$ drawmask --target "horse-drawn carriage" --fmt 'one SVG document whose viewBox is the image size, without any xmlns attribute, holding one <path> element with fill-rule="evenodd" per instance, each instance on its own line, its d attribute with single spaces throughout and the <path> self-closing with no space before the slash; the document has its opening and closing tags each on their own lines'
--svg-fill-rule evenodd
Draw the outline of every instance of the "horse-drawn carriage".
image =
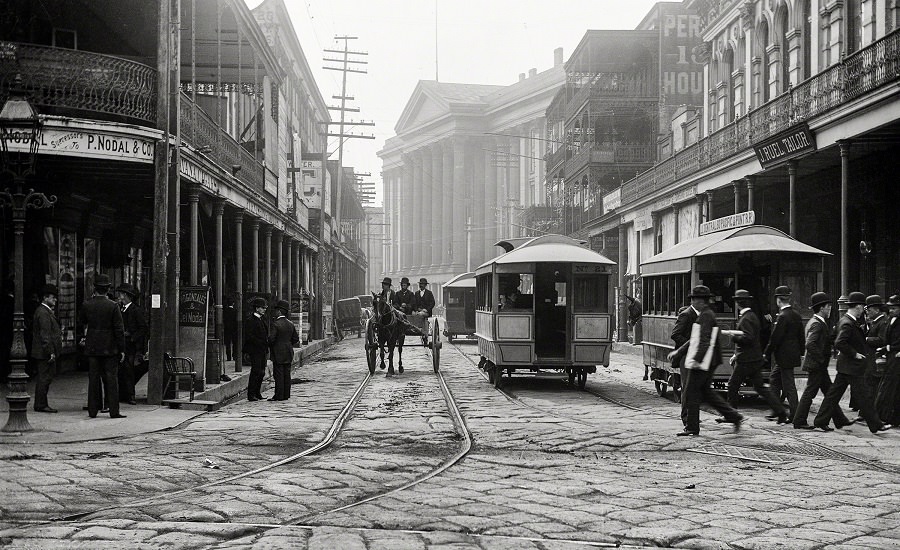
<svg viewBox="0 0 900 550">
<path fill-rule="evenodd" d="M 398 353 L 398 372 L 403 374 L 402 352 L 405 342 L 406 336 L 415 336 L 421 338 L 421 346 L 430 351 L 434 373 L 439 372 L 439 365 L 441 344 L 439 324 L 437 318 L 429 318 L 423 314 L 414 313 L 407 315 L 396 309 L 379 294 L 372 293 L 372 315 L 366 322 L 365 332 L 366 336 L 365 347 L 369 372 L 374 375 L 377 366 L 384 370 L 386 365 L 384 356 L 386 348 L 388 353 L 387 376 L 395 375 L 393 360 L 395 348 Z"/>
<path fill-rule="evenodd" d="M 335 314 L 335 325 L 341 337 L 344 332 L 356 332 L 358 337 L 360 336 L 363 328 L 363 312 L 360 300 L 358 297 L 337 300 Z"/>
</svg>

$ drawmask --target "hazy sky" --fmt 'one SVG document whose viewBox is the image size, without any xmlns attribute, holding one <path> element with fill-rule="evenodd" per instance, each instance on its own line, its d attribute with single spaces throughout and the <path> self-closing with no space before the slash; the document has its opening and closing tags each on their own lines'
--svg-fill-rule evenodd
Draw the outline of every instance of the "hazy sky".
<svg viewBox="0 0 900 550">
<path fill-rule="evenodd" d="M 340 94 L 340 72 L 322 70 L 323 48 L 340 49 L 333 39 L 335 35 L 358 36 L 350 48 L 368 52 L 368 75 L 352 74 L 348 76 L 348 95 L 356 97 L 349 106 L 361 108 L 361 113 L 348 113 L 348 118 L 374 120 L 376 126 L 350 129 L 356 133 L 375 134 L 375 140 L 350 139 L 345 145 L 344 164 L 371 174 L 380 200 L 381 184 L 381 160 L 375 155 L 387 139 L 395 135 L 394 127 L 418 80 L 435 80 L 435 31 L 438 42 L 439 81 L 505 85 L 516 82 L 520 73 L 536 67 L 539 72 L 552 67 L 554 48 L 563 47 L 566 60 L 587 29 L 634 29 L 655 2 L 650 0 L 285 0 L 298 36 L 323 96 L 329 105 L 339 105 L 331 96 Z M 337 142 L 334 138 L 328 146 L 336 160 Z M 247 0 L 252 8 L 262 0 Z"/>
</svg>

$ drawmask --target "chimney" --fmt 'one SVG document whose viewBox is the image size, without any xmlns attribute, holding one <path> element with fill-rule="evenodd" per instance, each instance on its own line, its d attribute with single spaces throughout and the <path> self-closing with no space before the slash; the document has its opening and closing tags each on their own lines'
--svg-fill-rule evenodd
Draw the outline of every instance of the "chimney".
<svg viewBox="0 0 900 550">
<path fill-rule="evenodd" d="M 563 65 L 563 47 L 559 47 L 554 50 L 554 67 L 558 67 Z"/>
<path fill-rule="evenodd" d="M 537 72 L 536 68 L 531 68 L 528 74 L 529 78 L 536 76 Z"/>
<path fill-rule="evenodd" d="M 519 82 L 524 81 L 526 78 L 526 74 L 524 73 L 519 73 Z"/>
</svg>

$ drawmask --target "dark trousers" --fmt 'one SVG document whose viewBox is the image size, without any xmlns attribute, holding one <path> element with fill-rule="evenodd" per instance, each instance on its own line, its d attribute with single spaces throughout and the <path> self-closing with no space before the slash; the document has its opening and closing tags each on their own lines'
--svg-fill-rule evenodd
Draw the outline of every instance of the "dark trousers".
<svg viewBox="0 0 900 550">
<path fill-rule="evenodd" d="M 681 402 L 681 418 L 683 425 L 687 426 L 687 412 L 686 395 L 685 388 L 687 383 L 688 369 L 684 368 L 683 366 L 679 366 L 681 389 L 680 404 Z"/>
<path fill-rule="evenodd" d="M 900 421 L 900 361 L 895 364 L 890 364 L 881 379 L 875 402 L 876 410 L 881 420 L 894 424 Z"/>
<path fill-rule="evenodd" d="M 274 400 L 286 400 L 290 397 L 291 377 L 291 363 L 273 363 L 273 374 L 275 386 Z"/>
<path fill-rule="evenodd" d="M 826 368 L 809 371 L 808 375 L 806 387 L 799 401 L 798 406 L 793 418 L 793 426 L 800 426 L 808 425 L 808 416 L 812 401 L 820 391 L 825 397 L 833 384 Z M 833 409 L 831 418 L 836 426 L 841 426 L 850 425 L 849 421 L 838 403 Z"/>
<path fill-rule="evenodd" d="M 775 398 L 781 403 L 786 396 L 790 409 L 790 414 L 793 415 L 797 409 L 798 405 L 798 399 L 795 378 L 795 374 L 794 367 L 786 367 L 776 364 L 772 369 L 770 376 L 770 385 Z"/>
<path fill-rule="evenodd" d="M 713 371 L 688 370 L 687 378 L 683 390 L 684 401 L 686 410 L 686 419 L 685 430 L 692 432 L 699 432 L 699 410 L 701 402 L 705 401 L 725 417 L 727 421 L 733 422 L 742 418 L 739 413 L 725 402 L 711 386 Z"/>
<path fill-rule="evenodd" d="M 753 362 L 736 362 L 734 369 L 729 379 L 727 392 L 728 402 L 732 408 L 738 408 L 739 394 L 740 388 L 745 381 L 749 381 L 750 384 L 759 396 L 766 400 L 775 415 L 785 415 L 786 411 L 781 403 L 763 382 L 762 373 L 763 361 L 755 361 Z"/>
<path fill-rule="evenodd" d="M 249 354 L 251 366 L 251 370 L 248 383 L 248 397 L 262 398 L 261 391 L 262 383 L 265 375 L 266 359 L 266 354 L 264 350 L 263 352 L 255 352 Z"/>
<path fill-rule="evenodd" d="M 119 400 L 122 402 L 127 402 L 135 399 L 135 392 L 134 387 L 137 379 L 136 374 L 136 370 L 138 363 L 142 358 L 142 356 L 134 353 L 126 353 L 124 361 L 120 364 L 118 373 L 119 391 Z"/>
<path fill-rule="evenodd" d="M 48 407 L 48 402 L 47 397 L 49 388 L 56 374 L 56 361 L 50 362 L 44 359 L 36 359 L 36 365 L 37 373 L 34 404 L 34 409 L 39 410 Z"/>
<path fill-rule="evenodd" d="M 100 389 L 100 382 L 102 378 L 111 417 L 119 414 L 118 386 L 118 356 L 88 356 L 89 371 L 88 409 L 90 417 L 95 417 L 100 409 L 104 407 Z"/>
<path fill-rule="evenodd" d="M 850 375 L 838 372 L 822 403 L 814 422 L 815 426 L 827 426 L 839 407 L 839 402 L 849 385 L 851 396 L 856 396 L 856 401 L 861 415 L 865 420 L 871 432 L 876 431 L 883 425 L 877 413 L 873 402 L 864 381 L 863 375 Z"/>
</svg>

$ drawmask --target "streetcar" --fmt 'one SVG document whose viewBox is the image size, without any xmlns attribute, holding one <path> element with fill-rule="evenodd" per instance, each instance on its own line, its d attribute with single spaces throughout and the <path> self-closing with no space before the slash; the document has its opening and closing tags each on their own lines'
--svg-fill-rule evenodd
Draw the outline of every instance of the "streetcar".
<svg viewBox="0 0 900 550">
<path fill-rule="evenodd" d="M 772 227 L 760 225 L 749 225 L 710 233 L 686 240 L 642 262 L 641 270 L 643 341 L 642 348 L 644 365 L 649 366 L 658 395 L 665 396 L 670 387 L 675 399 L 679 399 L 682 385 L 680 373 L 667 359 L 667 354 L 674 349 L 671 333 L 679 310 L 690 303 L 687 297 L 693 286 L 701 284 L 710 288 L 713 295 L 710 305 L 717 315 L 719 326 L 725 329 L 735 329 L 737 313 L 733 297 L 737 289 L 747 289 L 754 297 L 753 309 L 762 320 L 768 314 L 773 320 L 777 313 L 773 292 L 778 285 L 786 285 L 792 288 L 794 307 L 806 321 L 811 318 L 810 297 L 823 284 L 823 258 L 832 254 L 805 244 Z M 723 364 L 716 369 L 713 379 L 714 388 L 725 390 L 733 368 L 729 362 L 734 349 L 729 337 L 722 335 L 720 339 Z M 765 371 L 762 376 L 767 379 L 769 372 Z"/>
<path fill-rule="evenodd" d="M 561 235 L 550 234 L 537 237 L 498 242 L 506 252 L 478 267 L 475 272 L 476 288 L 475 334 L 481 359 L 478 366 L 487 372 L 489 381 L 499 388 L 502 384 L 504 374 L 508 377 L 515 373 L 542 375 L 548 370 L 563 373 L 570 383 L 584 389 L 588 373 L 595 373 L 598 365 L 608 366 L 612 341 L 613 323 L 608 294 L 613 261 L 583 246 L 583 242 Z"/>
<path fill-rule="evenodd" d="M 455 338 L 461 335 L 467 338 L 473 337 L 475 332 L 476 290 L 475 272 L 467 272 L 453 278 L 443 285 L 443 297 L 445 324 L 444 334 L 451 343 Z"/>
</svg>

